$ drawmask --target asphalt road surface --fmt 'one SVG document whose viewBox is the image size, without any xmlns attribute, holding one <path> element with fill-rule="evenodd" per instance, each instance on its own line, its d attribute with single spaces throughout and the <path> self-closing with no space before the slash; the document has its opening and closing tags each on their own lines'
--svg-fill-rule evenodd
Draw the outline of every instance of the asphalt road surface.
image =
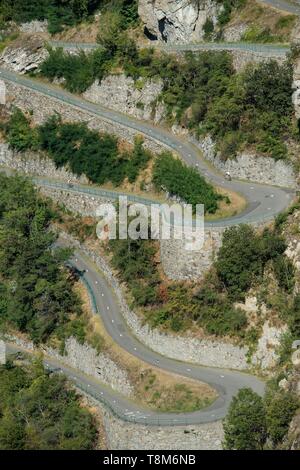
<svg viewBox="0 0 300 470">
<path fill-rule="evenodd" d="M 289 13 L 299 15 L 300 13 L 300 1 L 298 0 L 259 0 L 259 3 L 263 3 L 271 6 L 274 7 L 279 10 Z"/>
<path fill-rule="evenodd" d="M 76 252 L 72 262 L 78 270 L 85 271 L 84 280 L 89 285 L 94 301 L 96 313 L 100 315 L 108 332 L 117 344 L 132 354 L 149 364 L 160 368 L 164 370 L 205 382 L 215 388 L 220 396 L 209 408 L 191 413 L 160 413 L 144 409 L 95 380 L 78 371 L 67 367 L 50 358 L 45 359 L 49 368 L 59 368 L 81 388 L 97 398 L 105 402 L 122 419 L 149 424 L 161 425 L 194 424 L 215 421 L 224 417 L 231 399 L 241 387 L 250 387 L 262 395 L 265 385 L 256 377 L 239 372 L 205 367 L 181 362 L 164 357 L 152 351 L 136 339 L 124 321 L 113 291 L 103 276 L 95 268 L 80 252 Z M 13 73 L 0 68 L 0 77 L 9 80 L 87 111 L 92 114 L 135 130 L 169 146 L 173 150 L 179 153 L 185 162 L 192 166 L 198 165 L 199 171 L 211 182 L 238 192 L 244 195 L 248 202 L 248 208 L 239 216 L 209 224 L 225 226 L 243 222 L 247 223 L 270 219 L 287 207 L 293 197 L 293 193 L 287 190 L 270 186 L 240 181 L 227 181 L 201 158 L 200 152 L 191 144 L 173 135 L 165 129 L 154 126 L 148 123 L 139 121 L 122 114 L 88 102 L 81 98 L 49 85 Z M 16 351 L 22 348 L 10 345 L 10 349 Z"/>
<path fill-rule="evenodd" d="M 290 50 L 290 45 L 274 44 L 264 44 L 240 42 L 206 42 L 187 44 L 171 44 L 159 42 L 155 42 L 154 46 L 166 52 L 201 51 L 244 51 L 262 54 L 266 56 L 275 57 L 273 56 L 284 57 Z M 63 42 L 65 41 L 49 41 L 50 45 L 55 48 L 61 48 L 71 51 L 75 49 L 90 51 L 101 47 L 99 44 L 93 43 Z M 148 45 L 153 47 L 153 44 Z"/>
<path fill-rule="evenodd" d="M 218 397 L 213 404 L 203 410 L 187 413 L 167 413 L 157 412 L 141 407 L 120 394 L 105 386 L 95 379 L 79 371 L 66 366 L 55 359 L 47 357 L 45 363 L 49 369 L 62 371 L 79 387 L 96 398 L 104 402 L 113 410 L 116 415 L 125 420 L 147 424 L 164 426 L 190 424 L 195 424 L 211 422 L 221 419 L 225 416 L 232 397 L 237 394 L 240 388 L 249 387 L 261 395 L 264 393 L 264 383 L 256 377 L 246 373 L 215 368 L 204 367 L 167 358 L 153 351 L 137 340 L 125 321 L 113 290 L 105 278 L 85 256 L 80 251 L 76 250 L 70 262 L 83 275 L 83 280 L 92 296 L 92 301 L 95 314 L 100 316 L 108 333 L 119 346 L 148 364 L 166 371 L 207 383 L 217 391 Z M 7 343 L 9 352 L 24 351 L 22 347 Z"/>
<path fill-rule="evenodd" d="M 215 185 L 226 188 L 241 194 L 247 202 L 247 206 L 245 210 L 238 215 L 229 218 L 206 223 L 206 227 L 221 227 L 228 226 L 240 223 L 255 223 L 270 220 L 283 210 L 290 204 L 294 197 L 294 192 L 290 190 L 273 186 L 237 180 L 228 181 L 207 162 L 202 158 L 201 153 L 194 145 L 182 138 L 175 136 L 166 129 L 154 125 L 150 123 L 138 120 L 121 113 L 106 108 L 87 101 L 79 97 L 57 87 L 13 73 L 0 67 L 0 78 L 8 80 L 34 90 L 63 102 L 70 104 L 76 108 L 87 111 L 91 114 L 134 130 L 138 133 L 141 133 L 167 146 L 173 151 L 177 152 L 187 164 L 195 168 L 208 180 Z"/>
</svg>

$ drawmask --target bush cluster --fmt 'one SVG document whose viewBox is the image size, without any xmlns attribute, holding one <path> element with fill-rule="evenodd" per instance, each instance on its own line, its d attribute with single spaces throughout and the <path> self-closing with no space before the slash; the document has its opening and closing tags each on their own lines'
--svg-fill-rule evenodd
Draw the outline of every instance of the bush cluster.
<svg viewBox="0 0 300 470">
<path fill-rule="evenodd" d="M 63 376 L 56 374 L 49 375 L 43 368 L 42 362 L 38 361 L 31 364 L 19 365 L 9 362 L 4 366 L 0 366 L 0 391 L 1 395 L 0 412 L 0 450 L 90 450 L 95 448 L 98 435 L 96 423 L 90 411 L 81 405 L 79 396 L 70 387 Z"/>
<path fill-rule="evenodd" d="M 40 198 L 30 182 L 19 177 L 8 177 L 0 175 L 0 284 L 0 324 L 5 327 L 10 326 L 28 334 L 35 343 L 44 342 L 55 332 L 60 329 L 62 335 L 67 324 L 73 319 L 75 322 L 72 328 L 72 332 L 76 336 L 76 331 L 80 332 L 80 339 L 82 339 L 81 308 L 80 300 L 73 289 L 73 280 L 64 266 L 65 261 L 69 258 L 70 254 L 69 250 L 57 249 L 53 252 L 53 244 L 56 239 L 55 235 L 49 231 L 49 225 L 54 215 L 46 201 Z"/>
<path fill-rule="evenodd" d="M 233 398 L 227 415 L 224 421 L 224 437 L 223 448 L 229 450 L 254 450 L 275 449 L 279 447 L 287 433 L 289 429 L 289 425 L 299 405 L 299 400 L 294 394 L 280 390 L 277 385 L 270 387 L 264 399 L 250 389 L 246 388 L 239 391 L 236 397 Z"/>
<path fill-rule="evenodd" d="M 171 125 L 174 121 L 190 129 L 197 135 L 210 133 L 218 143 L 222 158 L 226 159 L 232 157 L 245 146 L 254 146 L 261 154 L 272 157 L 276 160 L 286 158 L 288 154 L 286 142 L 291 137 L 295 136 L 293 121 L 293 110 L 291 89 L 292 85 L 292 64 L 288 61 L 281 65 L 273 60 L 256 65 L 249 65 L 244 71 L 237 73 L 233 69 L 231 55 L 226 52 L 216 52 L 186 53 L 184 59 L 162 53 L 157 55 L 152 48 L 138 50 L 133 40 L 118 32 L 120 28 L 112 22 L 108 32 L 103 30 L 99 39 L 103 47 L 88 55 L 82 53 L 76 57 L 60 50 L 50 51 L 50 56 L 41 68 L 42 74 L 51 79 L 64 77 L 66 87 L 71 91 L 84 91 L 96 78 L 100 80 L 116 65 L 123 67 L 125 73 L 137 80 L 141 78 L 161 78 L 164 84 L 160 99 L 165 103 L 167 118 Z"/>
<path fill-rule="evenodd" d="M 64 0 L 2 0 L 0 6 L 0 24 L 13 20 L 18 23 L 28 22 L 34 20 L 48 20 L 48 28 L 51 35 L 60 32 L 65 28 L 76 25 L 84 20 L 93 21 L 93 15 L 97 9 L 111 9 L 119 14 L 124 28 L 136 23 L 138 19 L 137 8 L 137 0 L 117 0 L 113 2 L 102 0 L 72 0 L 68 1 Z"/>
</svg>

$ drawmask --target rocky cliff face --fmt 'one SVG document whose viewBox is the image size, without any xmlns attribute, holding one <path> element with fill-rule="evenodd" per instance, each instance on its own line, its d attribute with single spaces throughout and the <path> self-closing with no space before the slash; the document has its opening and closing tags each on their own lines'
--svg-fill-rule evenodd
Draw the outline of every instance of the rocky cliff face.
<svg viewBox="0 0 300 470">
<path fill-rule="evenodd" d="M 48 57 L 49 53 L 44 45 L 44 41 L 38 36 L 34 35 L 23 37 L 21 37 L 4 49 L 3 53 L 0 56 L 0 65 L 8 69 L 21 74 L 24 74 L 38 69 L 42 62 Z"/>
<path fill-rule="evenodd" d="M 202 39 L 204 34 L 203 27 L 207 19 L 211 19 L 215 24 L 217 21 L 217 13 L 219 8 L 214 0 L 139 0 L 139 15 L 145 26 L 145 32 L 150 39 L 173 43 L 183 43 Z"/>
<path fill-rule="evenodd" d="M 97 80 L 82 96 L 91 101 L 121 112 L 135 116 L 139 119 L 152 120 L 157 123 L 162 119 L 164 108 L 162 104 L 156 102 L 162 90 L 163 86 L 162 80 L 143 80 L 141 79 L 136 82 L 130 77 L 126 77 L 125 74 L 120 74 L 116 75 L 109 75 L 103 79 L 100 84 Z"/>
</svg>

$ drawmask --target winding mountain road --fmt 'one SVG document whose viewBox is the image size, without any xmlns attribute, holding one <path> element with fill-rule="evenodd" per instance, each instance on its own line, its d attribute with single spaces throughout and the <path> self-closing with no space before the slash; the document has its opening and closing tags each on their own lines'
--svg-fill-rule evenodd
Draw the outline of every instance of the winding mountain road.
<svg viewBox="0 0 300 470">
<path fill-rule="evenodd" d="M 0 78 L 18 84 L 82 110 L 86 111 L 90 114 L 131 129 L 148 137 L 178 153 L 187 164 L 196 168 L 208 180 L 213 184 L 236 192 L 241 194 L 247 202 L 247 207 L 242 213 L 229 218 L 210 222 L 206 222 L 206 227 L 223 227 L 243 223 L 256 223 L 270 220 L 287 207 L 293 199 L 295 193 L 290 190 L 273 186 L 237 180 L 228 181 L 207 162 L 203 158 L 200 151 L 190 142 L 173 134 L 166 129 L 144 121 L 140 121 L 129 116 L 90 102 L 57 87 L 16 74 L 0 67 Z M 84 188 L 78 185 L 77 189 L 86 192 Z"/>
<path fill-rule="evenodd" d="M 86 258 L 84 254 L 77 250 L 70 262 L 82 274 L 84 282 L 87 286 L 91 296 L 95 314 L 100 315 L 106 329 L 109 334 L 119 346 L 138 358 L 154 367 L 158 367 L 166 371 L 207 383 L 217 391 L 218 397 L 214 403 L 205 409 L 188 413 L 167 413 L 158 412 L 144 408 L 102 384 L 95 379 L 69 367 L 53 358 L 46 357 L 45 362 L 48 368 L 54 370 L 62 370 L 77 386 L 108 405 L 116 415 L 125 420 L 151 425 L 158 425 L 162 426 L 196 424 L 211 422 L 219 420 L 225 416 L 232 397 L 243 387 L 249 387 L 261 395 L 264 391 L 264 383 L 256 377 L 245 373 L 201 366 L 182 362 L 162 356 L 147 347 L 137 340 L 127 325 L 122 314 L 114 292 L 103 275 L 95 267 L 91 261 Z M 8 352 L 26 351 L 20 346 L 8 343 Z"/>
<path fill-rule="evenodd" d="M 300 1 L 298 0 L 258 0 L 258 4 L 259 3 L 265 4 L 282 11 L 293 14 L 299 15 L 300 13 Z"/>
<path fill-rule="evenodd" d="M 84 281 L 88 284 L 93 300 L 96 313 L 100 315 L 107 331 L 119 346 L 147 363 L 167 371 L 208 383 L 217 390 L 219 397 L 212 405 L 205 409 L 191 413 L 162 413 L 146 410 L 77 370 L 72 369 L 51 358 L 45 359 L 50 369 L 59 368 L 81 388 L 107 404 L 121 419 L 147 424 L 158 425 L 197 424 L 218 420 L 224 417 L 232 397 L 243 387 L 250 387 L 262 395 L 265 386 L 258 378 L 244 373 L 184 363 L 161 356 L 148 348 L 137 340 L 126 324 L 113 291 L 104 277 L 81 252 L 76 251 L 72 262 L 78 270 L 84 271 Z M 206 226 L 227 226 L 232 224 L 258 222 L 271 219 L 290 204 L 294 192 L 281 188 L 235 180 L 227 181 L 202 158 L 199 150 L 190 143 L 173 135 L 167 130 L 91 103 L 58 88 L 8 71 L 0 68 L 0 78 L 23 86 L 71 105 L 78 109 L 83 109 L 91 114 L 132 129 L 162 143 L 178 153 L 188 165 L 197 166 L 200 172 L 213 183 L 240 193 L 245 197 L 248 203 L 247 209 L 237 216 L 224 220 L 207 223 Z M 78 191 L 86 191 L 85 187 L 75 185 L 71 190 Z M 23 350 L 18 346 L 9 344 L 9 351 Z M 51 184 L 51 181 L 44 180 L 44 184 Z"/>
</svg>

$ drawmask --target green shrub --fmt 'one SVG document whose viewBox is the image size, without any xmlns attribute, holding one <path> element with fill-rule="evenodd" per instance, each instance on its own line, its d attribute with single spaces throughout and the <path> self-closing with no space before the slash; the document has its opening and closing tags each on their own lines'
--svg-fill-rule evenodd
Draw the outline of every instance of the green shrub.
<svg viewBox="0 0 300 470">
<path fill-rule="evenodd" d="M 289 425 L 296 411 L 299 406 L 299 401 L 293 394 L 289 393 L 285 393 L 279 392 L 276 396 L 273 395 L 267 404 L 266 422 L 267 424 L 268 434 L 274 446 L 278 445 L 282 441 L 284 436 L 288 433 Z"/>
<path fill-rule="evenodd" d="M 91 450 L 96 447 L 98 434 L 96 424 L 92 415 L 88 409 L 83 407 L 78 396 L 67 382 L 65 377 L 58 374 L 50 374 L 44 370 L 42 363 L 38 361 L 29 365 L 27 360 L 22 366 L 8 363 L 0 368 L 0 391 L 1 395 L 0 414 L 0 450 Z"/>
<path fill-rule="evenodd" d="M 38 135 L 36 130 L 32 129 L 29 122 L 23 113 L 19 109 L 15 109 L 10 119 L 9 125 L 4 126 L 7 136 L 7 140 L 11 148 L 17 151 L 25 151 L 29 149 L 37 149 L 38 145 Z"/>
<path fill-rule="evenodd" d="M 120 154 L 118 150 L 118 142 L 116 138 L 108 134 L 99 135 L 97 131 L 89 130 L 86 124 L 82 124 L 62 123 L 60 117 L 56 116 L 52 116 L 48 121 L 39 128 L 40 142 L 41 148 L 46 151 L 58 167 L 68 164 L 73 172 L 78 175 L 85 174 L 93 183 L 102 184 L 109 181 L 119 185 L 127 176 L 130 182 L 134 182 L 140 172 L 146 165 L 151 156 L 151 154 L 143 148 L 143 142 L 137 138 L 132 151 Z"/>
<path fill-rule="evenodd" d="M 214 24 L 211 18 L 207 18 L 203 26 L 204 36 L 205 39 L 209 39 L 214 31 Z"/>
<path fill-rule="evenodd" d="M 244 388 L 239 391 L 236 397 L 233 398 L 223 425 L 224 429 L 224 436 L 223 447 L 227 450 L 262 450 L 267 438 L 267 429 L 264 404 L 262 398 L 250 389 Z"/>
<path fill-rule="evenodd" d="M 218 20 L 219 25 L 223 26 L 229 22 L 231 18 L 231 14 L 234 9 L 238 9 L 243 7 L 246 3 L 246 0 L 217 0 L 217 3 L 222 4 L 223 8 L 221 12 L 219 13 Z"/>
<path fill-rule="evenodd" d="M 282 442 L 288 431 L 290 423 L 299 405 L 299 400 L 294 394 L 287 392 L 279 391 L 277 383 L 274 385 L 274 380 L 269 382 L 264 400 L 257 394 L 250 389 L 241 389 L 231 402 L 228 413 L 224 421 L 224 437 L 223 448 L 229 450 L 264 450 L 266 444 L 270 447 L 270 441 L 275 449 Z"/>
<path fill-rule="evenodd" d="M 242 310 L 234 308 L 227 297 L 219 294 L 216 290 L 212 290 L 205 288 L 203 288 L 196 294 L 195 299 L 197 306 L 197 310 L 193 318 L 202 326 L 203 326 L 208 333 L 220 336 L 231 335 L 239 335 L 247 325 L 247 321 L 245 313 Z"/>
<path fill-rule="evenodd" d="M 269 260 L 274 260 L 276 268 L 275 272 L 279 277 L 279 283 L 290 291 L 293 281 L 293 274 L 284 254 L 286 247 L 284 240 L 277 234 L 267 229 L 265 229 L 261 235 L 255 233 L 252 227 L 245 225 L 239 225 L 241 226 L 228 228 L 224 233 L 223 238 L 223 242 L 218 254 L 218 258 L 215 264 L 216 270 L 221 282 L 223 283 L 231 298 L 236 299 L 243 299 L 245 294 L 252 284 L 262 279 L 265 265 Z M 278 268 L 284 264 L 287 271 L 283 274 Z"/>
<path fill-rule="evenodd" d="M 26 3 L 22 0 L 15 0 L 11 1 L 7 0 L 2 0 L 0 7 L 0 17 L 2 16 L 5 21 L 13 21 L 20 23 L 36 20 L 48 19 L 48 31 L 52 34 L 62 31 L 65 27 L 72 26 L 87 18 L 91 18 L 96 8 L 100 5 L 100 0 L 73 0 L 69 1 L 61 0 L 26 0 Z"/>
<path fill-rule="evenodd" d="M 1 188 L 0 199 L 0 273 L 3 298 L 1 302 L 5 307 L 2 320 L 23 332 L 28 333 L 34 342 L 38 343 L 46 341 L 55 330 L 69 321 L 72 316 L 81 315 L 81 308 L 79 299 L 73 290 L 72 282 L 62 264 L 71 256 L 69 250 L 61 250 L 51 251 L 56 237 L 49 230 L 49 225 L 52 219 L 52 214 L 46 202 L 40 198 L 30 182 L 19 177 L 7 177 L 0 174 L 0 184 Z"/>
<path fill-rule="evenodd" d="M 194 169 L 186 166 L 183 162 L 173 157 L 172 154 L 166 152 L 160 155 L 156 160 L 153 171 L 153 179 L 156 189 L 160 190 L 163 189 L 167 191 L 172 195 L 176 195 L 186 202 L 194 206 L 197 204 L 204 204 L 205 212 L 210 213 L 215 213 L 218 207 L 218 201 L 222 198 L 214 190 L 212 186 L 206 182 L 204 178 Z"/>
</svg>

